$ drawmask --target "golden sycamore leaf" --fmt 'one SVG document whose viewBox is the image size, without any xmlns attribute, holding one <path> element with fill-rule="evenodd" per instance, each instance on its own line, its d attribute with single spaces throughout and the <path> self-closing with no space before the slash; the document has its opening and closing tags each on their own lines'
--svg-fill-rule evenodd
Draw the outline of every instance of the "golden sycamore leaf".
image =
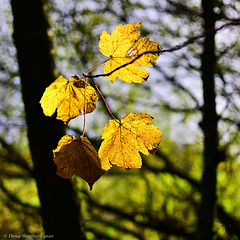
<svg viewBox="0 0 240 240">
<path fill-rule="evenodd" d="M 103 169 L 109 170 L 112 164 L 122 167 L 126 169 L 137 168 L 141 168 L 141 158 L 139 152 L 141 152 L 147 156 L 153 154 L 156 150 L 161 141 L 160 137 L 162 136 L 161 131 L 155 126 L 149 124 L 153 121 L 153 117 L 145 113 L 130 113 L 119 122 L 114 120 L 110 120 L 108 124 L 104 127 L 102 137 L 104 140 L 101 145 L 99 151 L 99 156 L 101 160 Z"/>
<path fill-rule="evenodd" d="M 101 167 L 101 163 L 97 153 L 95 149 L 86 137 L 81 138 L 77 140 L 74 136 L 66 135 L 61 138 L 58 144 L 57 148 L 53 151 L 54 157 L 53 159 L 57 167 L 57 175 L 65 179 L 69 179 L 76 173 L 88 183 L 91 191 L 93 185 L 105 172 Z"/>
<path fill-rule="evenodd" d="M 52 116 L 57 108 L 57 119 L 63 120 L 65 124 L 68 124 L 70 120 L 78 116 L 83 114 L 84 110 L 84 101 L 85 81 L 81 80 L 76 76 L 71 77 L 69 81 L 62 76 L 60 76 L 48 87 L 47 87 L 40 101 L 41 105 L 46 116 Z M 96 107 L 96 100 L 98 100 L 98 96 L 96 94 L 95 89 L 87 84 L 86 89 L 86 103 L 87 101 L 86 109 L 86 113 L 90 113 L 94 111 Z"/>
<path fill-rule="evenodd" d="M 99 46 L 101 53 L 109 58 L 105 65 L 103 69 L 105 74 L 111 73 L 107 78 L 113 83 L 117 77 L 123 81 L 131 83 L 131 82 L 140 83 L 146 81 L 150 74 L 144 69 L 138 66 L 153 66 L 156 64 L 156 60 L 158 59 L 161 48 L 158 43 L 153 41 L 149 41 L 149 38 L 145 37 L 141 39 L 138 39 L 140 35 L 140 31 L 135 29 L 140 27 L 142 23 L 132 23 L 134 24 L 119 25 L 112 31 L 111 35 L 104 30 L 100 38 Z M 151 52 L 153 53 L 146 53 Z"/>
</svg>

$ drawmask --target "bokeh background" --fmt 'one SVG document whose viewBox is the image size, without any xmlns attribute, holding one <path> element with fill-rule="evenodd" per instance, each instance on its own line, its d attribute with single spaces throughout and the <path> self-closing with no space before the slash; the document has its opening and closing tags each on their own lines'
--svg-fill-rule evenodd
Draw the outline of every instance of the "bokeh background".
<svg viewBox="0 0 240 240">
<path fill-rule="evenodd" d="M 239 42 L 240 30 L 240 3 L 236 0 L 191 0 L 187 1 L 171 0 L 156 1 L 152 0 L 43 0 L 16 0 L 8 1 L 0 0 L 0 183 L 0 239 L 13 238 L 20 235 L 22 239 L 42 239 L 37 234 L 45 234 L 53 235 L 55 239 L 102 239 L 116 240 L 211 239 L 240 239 L 240 140 L 239 136 L 240 122 L 240 46 Z M 151 73 L 148 81 L 142 84 L 126 83 L 117 79 L 113 84 L 105 78 L 97 78 L 96 82 L 115 116 L 120 119 L 131 112 L 145 112 L 154 116 L 154 123 L 163 133 L 162 141 L 155 155 L 148 157 L 142 156 L 143 162 L 142 168 L 128 171 L 114 166 L 96 182 L 91 193 L 85 182 L 77 176 L 70 181 L 60 179 L 55 174 L 51 150 L 55 148 L 64 131 L 77 137 L 81 135 L 83 120 L 81 116 L 73 120 L 66 128 L 58 121 L 46 122 L 39 103 L 40 98 L 45 88 L 60 74 L 68 79 L 75 74 L 80 75 L 106 59 L 100 52 L 98 46 L 99 38 L 103 30 L 110 32 L 118 24 L 142 22 L 141 35 L 159 43 L 163 50 L 170 49 L 198 35 L 204 35 L 192 43 L 175 51 L 161 53 L 155 68 L 145 68 Z M 111 119 L 101 99 L 95 111 L 87 116 L 86 134 L 97 150 L 101 142 L 101 135 L 104 125 Z M 233 23 L 218 31 L 213 30 L 229 22 Z M 102 73 L 102 66 L 92 72 L 96 74 Z M 48 52 L 48 60 L 44 60 L 44 51 Z M 43 70 L 50 66 L 49 75 Z M 76 209 L 67 210 L 76 204 Z M 67 235 L 63 236 L 63 229 Z"/>
</svg>

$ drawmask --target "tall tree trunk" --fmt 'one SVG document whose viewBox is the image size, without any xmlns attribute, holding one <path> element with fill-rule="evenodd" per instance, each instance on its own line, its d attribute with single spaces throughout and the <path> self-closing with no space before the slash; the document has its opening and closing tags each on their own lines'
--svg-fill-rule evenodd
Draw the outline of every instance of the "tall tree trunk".
<svg viewBox="0 0 240 240">
<path fill-rule="evenodd" d="M 52 149 L 56 148 L 58 142 L 65 132 L 64 125 L 59 121 L 49 117 L 45 117 L 39 103 L 41 96 L 48 85 L 55 80 L 54 69 L 54 62 L 50 52 L 51 46 L 47 33 L 48 23 L 43 10 L 43 2 L 40 0 L 11 0 L 12 11 L 14 18 L 14 32 L 13 36 L 17 50 L 18 59 L 22 88 L 22 95 L 25 107 L 26 119 L 28 130 L 28 136 L 31 153 L 34 165 L 34 169 L 41 206 L 41 212 L 45 233 L 54 235 L 54 239 L 86 239 L 84 233 L 80 211 L 80 205 L 71 181 L 62 179 L 55 174 L 56 169 L 52 159 Z"/>
<path fill-rule="evenodd" d="M 204 136 L 204 151 L 203 156 L 204 162 L 204 166 L 202 178 L 202 196 L 198 224 L 198 238 L 201 240 L 210 240 L 213 236 L 213 230 L 214 214 L 216 199 L 216 184 L 217 166 L 218 162 L 217 160 L 219 143 L 218 136 L 218 128 L 217 130 L 218 120 L 216 110 L 216 102 L 215 83 L 214 76 L 216 63 L 215 50 L 215 35 L 214 31 L 216 19 L 213 9 L 213 0 L 202 0 L 203 15 L 204 23 L 204 32 L 206 36 L 203 43 L 203 52 L 201 58 L 201 67 L 203 87 L 203 94 L 204 104 L 203 111 L 202 128 Z"/>
</svg>

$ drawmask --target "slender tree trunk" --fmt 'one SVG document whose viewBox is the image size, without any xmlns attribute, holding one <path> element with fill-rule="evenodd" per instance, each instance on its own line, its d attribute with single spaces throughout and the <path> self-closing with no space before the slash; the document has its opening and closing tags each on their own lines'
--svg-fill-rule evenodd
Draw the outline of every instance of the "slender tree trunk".
<svg viewBox="0 0 240 240">
<path fill-rule="evenodd" d="M 218 159 L 217 161 L 219 143 L 218 136 L 218 131 L 217 127 L 218 123 L 218 119 L 216 111 L 216 99 L 214 75 L 216 62 L 215 51 L 215 35 L 214 31 L 216 18 L 213 10 L 213 0 L 202 0 L 203 15 L 204 23 L 204 31 L 206 36 L 203 45 L 203 52 L 201 58 L 201 67 L 203 87 L 203 94 L 204 104 L 203 111 L 202 128 L 204 136 L 204 152 L 203 156 L 204 162 L 204 166 L 202 178 L 202 196 L 199 214 L 198 229 L 198 238 L 201 240 L 210 240 L 213 236 L 213 231 L 214 213 L 216 201 L 216 187 L 217 179 L 216 181 Z"/>
<path fill-rule="evenodd" d="M 20 74 L 22 86 L 22 94 L 25 107 L 26 119 L 28 131 L 29 144 L 34 165 L 34 169 L 41 206 L 41 212 L 45 234 L 49 234 L 54 235 L 54 239 L 86 239 L 83 230 L 79 201 L 71 181 L 62 179 L 55 174 L 56 169 L 52 159 L 52 149 L 56 148 L 58 142 L 65 132 L 64 125 L 59 121 L 53 118 L 45 117 L 39 103 L 39 101 L 46 87 L 55 80 L 54 69 L 54 62 L 50 53 L 51 47 L 47 32 L 48 25 L 46 17 L 43 10 L 43 4 L 41 0 L 11 0 L 12 11 L 14 18 L 14 38 L 17 51 Z"/>
</svg>

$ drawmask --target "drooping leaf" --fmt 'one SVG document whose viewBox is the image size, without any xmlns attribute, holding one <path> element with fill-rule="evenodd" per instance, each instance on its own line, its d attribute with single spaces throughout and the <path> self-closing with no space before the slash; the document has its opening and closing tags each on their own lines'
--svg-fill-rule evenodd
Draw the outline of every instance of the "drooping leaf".
<svg viewBox="0 0 240 240">
<path fill-rule="evenodd" d="M 99 151 L 99 156 L 101 160 L 102 164 L 102 168 L 106 170 L 110 169 L 111 165 L 114 164 L 118 166 L 126 169 L 137 168 L 141 167 L 142 162 L 139 151 L 148 156 L 154 153 L 158 147 L 161 141 L 160 137 L 162 136 L 161 131 L 155 126 L 149 124 L 153 121 L 153 117 L 145 113 L 130 113 L 119 122 L 114 120 L 110 120 L 108 124 L 104 127 L 102 137 L 104 140 L 101 145 Z"/>
<path fill-rule="evenodd" d="M 99 47 L 103 55 L 104 55 L 110 58 L 105 64 L 103 69 L 105 74 L 112 74 L 106 77 L 113 83 L 117 77 L 123 81 L 131 83 L 131 82 L 140 83 L 146 81 L 149 75 L 148 71 L 138 66 L 153 66 L 156 64 L 156 60 L 158 59 L 161 48 L 158 43 L 153 41 L 149 41 L 149 38 L 145 37 L 141 39 L 138 39 L 140 35 L 140 31 L 135 29 L 140 27 L 142 23 L 132 23 L 134 24 L 121 25 L 121 24 L 114 28 L 110 36 L 104 29 L 100 38 Z"/>
<path fill-rule="evenodd" d="M 76 76 L 71 77 L 69 81 L 62 76 L 59 76 L 51 85 L 47 87 L 40 101 L 41 105 L 46 116 L 52 116 L 57 108 L 57 119 L 63 120 L 65 124 L 68 124 L 70 120 L 84 113 L 84 101 L 85 81 L 81 80 Z M 87 84 L 86 87 L 86 103 L 87 101 L 86 109 L 86 113 L 90 113 L 94 111 L 96 107 L 96 100 L 99 98 L 96 94 L 95 89 Z"/>
<path fill-rule="evenodd" d="M 54 157 L 53 159 L 57 167 L 57 175 L 63 178 L 68 179 L 72 178 L 75 173 L 85 180 L 89 185 L 91 191 L 93 185 L 105 172 L 101 167 L 101 163 L 97 153 L 95 149 L 86 137 L 81 138 L 77 140 L 74 136 L 66 135 L 61 138 L 58 144 L 57 148 L 53 151 Z"/>
</svg>

